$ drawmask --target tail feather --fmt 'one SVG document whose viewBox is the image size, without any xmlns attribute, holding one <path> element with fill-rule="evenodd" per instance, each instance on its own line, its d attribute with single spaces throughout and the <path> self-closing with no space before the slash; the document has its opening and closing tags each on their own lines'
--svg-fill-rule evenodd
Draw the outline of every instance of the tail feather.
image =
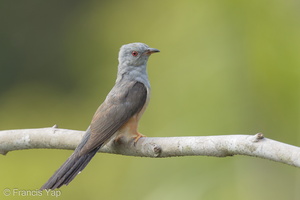
<svg viewBox="0 0 300 200">
<path fill-rule="evenodd" d="M 95 149 L 89 153 L 88 154 L 80 155 L 78 151 L 75 151 L 65 162 L 52 176 L 40 189 L 40 190 L 49 189 L 54 189 L 59 188 L 63 185 L 68 185 L 86 166 L 97 152 L 98 151 L 100 147 Z"/>
</svg>

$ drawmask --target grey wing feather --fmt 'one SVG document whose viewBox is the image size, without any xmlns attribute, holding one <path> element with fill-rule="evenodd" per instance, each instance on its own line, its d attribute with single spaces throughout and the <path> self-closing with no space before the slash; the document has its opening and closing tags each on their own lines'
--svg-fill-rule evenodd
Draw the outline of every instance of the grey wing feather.
<svg viewBox="0 0 300 200">
<path fill-rule="evenodd" d="M 141 111 L 146 102 L 147 96 L 147 89 L 143 83 L 137 82 L 132 82 L 132 83 L 127 90 L 122 89 L 117 89 L 113 92 L 118 93 L 113 95 L 99 107 L 94 116 L 90 127 L 91 129 L 91 134 L 86 143 L 83 147 L 80 152 L 81 155 L 89 152 L 102 145 L 125 123 L 129 120 L 132 116 Z"/>
</svg>

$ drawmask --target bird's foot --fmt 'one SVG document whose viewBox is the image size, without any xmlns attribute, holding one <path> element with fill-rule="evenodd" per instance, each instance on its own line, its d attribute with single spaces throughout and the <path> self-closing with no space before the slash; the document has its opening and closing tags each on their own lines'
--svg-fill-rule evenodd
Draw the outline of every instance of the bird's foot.
<svg viewBox="0 0 300 200">
<path fill-rule="evenodd" d="M 141 137 L 147 137 L 145 135 L 138 133 L 137 132 L 137 136 L 133 137 L 135 138 L 134 141 L 134 146 L 136 146 L 136 144 Z"/>
</svg>

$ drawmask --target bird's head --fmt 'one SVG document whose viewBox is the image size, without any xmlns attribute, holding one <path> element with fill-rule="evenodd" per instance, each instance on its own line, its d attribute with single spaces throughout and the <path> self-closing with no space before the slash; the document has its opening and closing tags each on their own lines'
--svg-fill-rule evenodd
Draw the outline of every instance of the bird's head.
<svg viewBox="0 0 300 200">
<path fill-rule="evenodd" d="M 120 65 L 132 66 L 136 66 L 137 67 L 142 65 L 146 65 L 147 61 L 149 57 L 152 53 L 161 52 L 157 49 L 153 48 L 151 48 L 147 45 L 143 43 L 131 43 L 129 44 L 123 45 L 120 50 L 118 59 Z"/>
</svg>

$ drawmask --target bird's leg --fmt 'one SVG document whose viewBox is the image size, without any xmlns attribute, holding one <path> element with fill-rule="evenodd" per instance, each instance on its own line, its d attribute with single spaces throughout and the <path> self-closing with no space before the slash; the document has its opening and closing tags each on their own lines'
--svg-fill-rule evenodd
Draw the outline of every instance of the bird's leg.
<svg viewBox="0 0 300 200">
<path fill-rule="evenodd" d="M 141 137 L 146 137 L 145 135 L 141 134 L 138 132 L 137 132 L 133 134 L 130 134 L 129 138 L 128 135 L 124 134 L 121 134 L 123 133 L 117 135 L 114 139 L 114 142 L 118 144 L 120 144 L 126 142 L 131 142 L 133 139 L 134 145 L 135 147 L 136 145 L 136 144 Z"/>
<path fill-rule="evenodd" d="M 135 137 L 134 138 L 134 147 L 138 141 L 141 137 L 146 137 L 146 136 L 138 132 L 137 132 Z"/>
</svg>

